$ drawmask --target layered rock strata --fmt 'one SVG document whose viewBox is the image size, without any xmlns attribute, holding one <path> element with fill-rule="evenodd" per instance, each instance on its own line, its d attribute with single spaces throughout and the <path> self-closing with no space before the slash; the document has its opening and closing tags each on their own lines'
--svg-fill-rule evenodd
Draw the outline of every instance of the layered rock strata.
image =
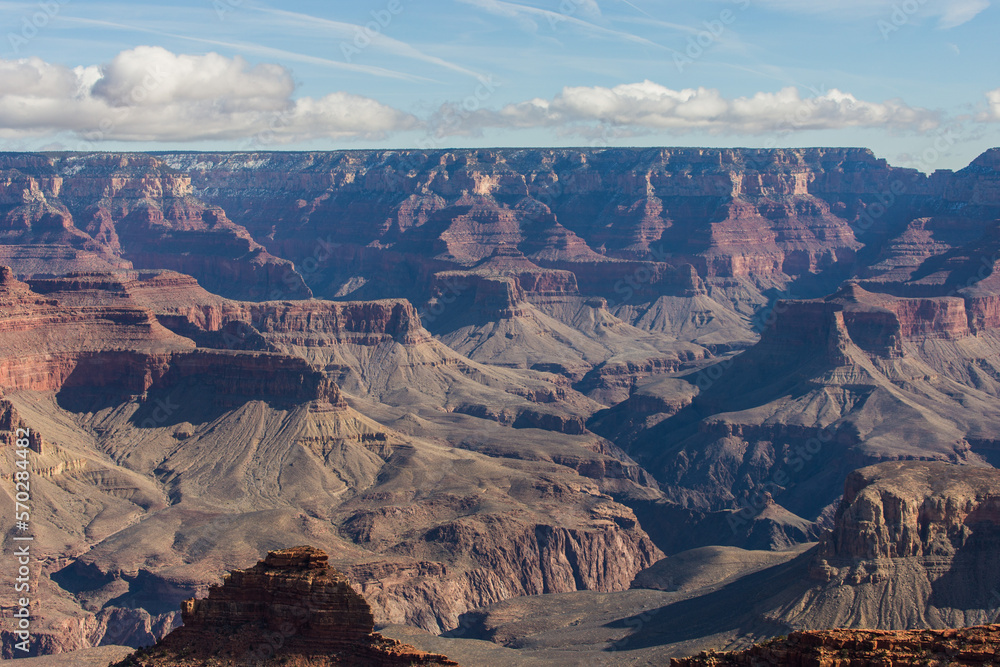
<svg viewBox="0 0 1000 667">
<path fill-rule="evenodd" d="M 206 598 L 185 600 L 182 610 L 183 626 L 173 631 L 154 646 L 139 651 L 118 663 L 115 667 L 185 667 L 244 664 L 305 666 L 348 665 L 363 667 L 408 667 L 416 665 L 458 666 L 444 656 L 423 652 L 374 632 L 374 620 L 368 604 L 341 573 L 329 567 L 327 553 L 311 547 L 299 547 L 269 552 L 266 558 L 250 569 L 232 571 L 221 585 L 212 587 Z"/>
<path fill-rule="evenodd" d="M 691 658 L 671 659 L 670 667 L 804 667 L 814 665 L 833 667 L 852 667 L 856 665 L 887 665 L 903 667 L 916 667 L 920 665 L 948 665 L 958 667 L 969 667 L 996 664 L 1000 659 L 1000 624 L 959 629 L 910 631 L 836 630 L 792 633 L 787 638 L 768 641 L 742 651 L 725 653 L 706 652 Z"/>
</svg>

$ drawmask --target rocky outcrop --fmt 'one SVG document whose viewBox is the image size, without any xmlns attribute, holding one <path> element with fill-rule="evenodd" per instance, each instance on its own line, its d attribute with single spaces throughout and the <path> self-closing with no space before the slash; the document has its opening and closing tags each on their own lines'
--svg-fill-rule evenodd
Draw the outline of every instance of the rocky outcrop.
<svg viewBox="0 0 1000 667">
<path fill-rule="evenodd" d="M 228 323 L 245 324 L 275 342 L 306 347 L 317 347 L 337 341 L 372 346 L 388 339 L 404 344 L 412 344 L 429 339 L 421 327 L 419 314 L 408 301 L 400 299 L 358 302 L 343 302 L 310 300 L 253 302 L 228 300 L 207 292 L 191 276 L 171 271 L 120 271 L 112 273 L 82 273 L 50 278 L 29 278 L 27 282 L 33 292 L 57 299 L 60 303 L 83 304 L 98 300 L 106 304 L 119 303 L 140 306 L 152 311 L 159 322 L 175 333 L 196 339 L 201 334 L 221 332 Z M 231 332 L 229 336 L 222 335 L 209 347 L 232 348 L 232 337 L 240 332 Z"/>
<path fill-rule="evenodd" d="M 796 666 L 822 665 L 832 667 L 850 667 L 854 665 L 888 665 L 904 667 L 939 664 L 967 667 L 995 664 L 1000 658 L 1000 624 L 958 629 L 908 631 L 850 630 L 835 630 L 791 633 L 787 638 L 771 640 L 741 651 L 725 653 L 705 652 L 695 657 L 670 660 L 671 667 L 741 667 Z"/>
<path fill-rule="evenodd" d="M 837 512 L 833 531 L 824 542 L 822 558 L 841 563 L 849 563 L 856 559 L 907 558 L 951 558 L 968 546 L 974 546 L 988 535 L 1000 532 L 1000 472 L 992 468 L 976 468 L 938 463 L 899 462 L 881 464 L 852 472 L 847 478 L 843 500 Z"/>
<path fill-rule="evenodd" d="M 571 527 L 536 522 L 523 512 L 497 513 L 483 512 L 446 521 L 421 533 L 417 540 L 399 542 L 395 535 L 420 516 L 420 509 L 389 507 L 356 512 L 345 519 L 340 532 L 359 544 L 373 548 L 394 544 L 388 554 L 448 553 L 465 554 L 469 564 L 459 568 L 431 561 L 394 558 L 352 566 L 348 571 L 363 595 L 379 608 L 378 622 L 412 624 L 438 632 L 456 628 L 462 613 L 518 596 L 587 590 L 608 591 L 627 589 L 635 574 L 656 561 L 662 554 L 641 530 L 633 512 L 621 506 L 605 503 L 592 507 L 586 521 Z M 561 485 L 540 483 L 533 491 L 540 503 L 552 503 L 569 496 L 574 490 Z"/>
<path fill-rule="evenodd" d="M 883 358 L 901 358 L 905 342 L 917 343 L 930 339 L 958 340 L 970 336 L 970 316 L 966 308 L 966 302 L 962 297 L 903 298 L 869 292 L 855 283 L 848 283 L 837 292 L 822 300 L 804 301 L 782 301 L 776 305 L 770 318 L 773 322 L 762 338 L 762 344 L 778 349 L 816 349 L 822 340 L 831 343 L 839 337 L 852 343 L 872 355 Z M 830 348 L 831 362 L 844 357 L 838 353 Z"/>
<path fill-rule="evenodd" d="M 866 467 L 849 474 L 831 532 L 826 534 L 808 564 L 809 588 L 775 596 L 774 606 L 764 617 L 802 630 L 827 627 L 878 628 L 893 630 L 970 626 L 994 621 L 1000 602 L 1000 577 L 995 568 L 995 556 L 1000 544 L 1000 472 L 993 468 L 922 461 L 893 461 Z"/>
<path fill-rule="evenodd" d="M 374 620 L 368 604 L 341 573 L 329 567 L 327 554 L 309 546 L 269 552 L 266 558 L 250 569 L 232 571 L 221 585 L 212 587 L 206 598 L 185 600 L 182 609 L 183 625 L 150 648 L 139 650 L 114 667 L 185 667 L 246 664 L 273 665 L 356 665 L 366 667 L 408 667 L 412 665 L 458 665 L 444 656 L 426 653 L 374 632 Z"/>
<path fill-rule="evenodd" d="M 451 304 L 452 311 L 464 311 L 465 317 L 474 322 L 483 323 L 525 315 L 522 305 L 527 301 L 536 301 L 549 297 L 579 294 L 575 274 L 571 271 L 543 268 L 527 259 L 517 247 L 501 242 L 492 253 L 468 270 L 451 270 L 434 273 L 431 283 L 431 297 L 425 307 L 433 322 L 435 311 Z"/>
</svg>

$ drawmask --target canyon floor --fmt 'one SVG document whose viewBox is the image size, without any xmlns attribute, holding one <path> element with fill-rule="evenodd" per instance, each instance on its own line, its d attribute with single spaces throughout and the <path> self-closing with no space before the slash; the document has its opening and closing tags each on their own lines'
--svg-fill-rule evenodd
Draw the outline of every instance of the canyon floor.
<svg viewBox="0 0 1000 667">
<path fill-rule="evenodd" d="M 465 664 L 644 665 L 711 650 L 738 650 L 770 637 L 830 628 L 904 630 L 985 625 L 1000 613 L 996 559 L 1000 526 L 1000 149 L 987 150 L 966 169 L 925 174 L 891 166 L 865 149 L 519 149 L 297 153 L 0 153 L 0 464 L 6 480 L 30 460 L 32 660 L 111 660 L 119 647 L 151 646 L 180 624 L 183 600 L 203 597 L 227 572 L 249 568 L 272 551 L 308 544 L 323 550 L 369 606 L 382 635 Z M 19 657 L 14 600 L 1 600 L 2 658 Z M 7 553 L 25 532 L 6 509 L 0 518 Z M 0 484 L 0 504 L 14 508 L 16 489 Z M 0 567 L 3 579 L 17 576 L 10 560 Z"/>
</svg>

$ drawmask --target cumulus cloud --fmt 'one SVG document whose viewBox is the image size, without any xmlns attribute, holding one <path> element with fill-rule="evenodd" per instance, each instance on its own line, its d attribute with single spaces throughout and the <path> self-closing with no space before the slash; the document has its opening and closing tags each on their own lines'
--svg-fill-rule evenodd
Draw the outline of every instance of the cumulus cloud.
<svg viewBox="0 0 1000 667">
<path fill-rule="evenodd" d="M 15 139 L 67 131 L 89 140 L 179 141 L 247 138 L 264 134 L 275 143 L 324 138 L 375 138 L 419 125 L 416 118 L 368 98 L 337 92 L 320 99 L 291 97 L 296 87 L 288 69 L 271 63 L 252 66 L 241 57 L 228 58 L 215 53 L 204 55 L 179 55 L 162 48 L 145 46 L 122 52 L 105 65 L 70 68 L 34 58 L 0 62 L 0 137 Z"/>
<path fill-rule="evenodd" d="M 835 89 L 805 97 L 794 87 L 731 99 L 724 98 L 718 90 L 705 88 L 674 90 L 647 80 L 640 83 L 625 84 L 614 87 L 567 87 L 551 100 L 537 99 L 509 105 L 497 111 L 481 110 L 470 111 L 456 106 L 446 105 L 439 109 L 431 124 L 439 134 L 474 135 L 489 127 L 512 128 L 555 127 L 585 135 L 597 124 L 640 131 L 703 131 L 722 134 L 752 134 L 861 127 L 924 131 L 939 125 L 938 114 L 925 109 L 911 107 L 898 100 L 869 102 Z"/>
<path fill-rule="evenodd" d="M 656 132 L 682 133 L 691 131 L 745 135 L 859 127 L 923 131 L 940 123 L 936 112 L 909 106 L 899 100 L 867 101 L 835 89 L 804 96 L 795 87 L 729 99 L 713 88 L 674 90 L 650 81 L 607 87 L 567 87 L 550 99 L 538 98 L 494 108 L 465 108 L 471 98 L 460 104 L 445 104 L 428 119 L 421 119 L 366 97 L 338 91 L 320 98 L 294 96 L 296 86 L 288 69 L 272 64 L 252 65 L 240 57 L 228 58 L 212 52 L 206 55 L 178 55 L 159 47 L 140 47 L 123 52 L 104 65 L 71 68 L 34 58 L 0 62 L 0 139 L 19 140 L 69 133 L 92 143 L 68 148 L 100 148 L 100 141 L 180 142 L 206 140 L 276 144 L 327 139 L 380 139 L 401 131 L 426 128 L 439 136 L 479 136 L 485 129 L 551 128 L 556 134 L 588 137 L 613 135 L 617 137 Z M 1000 89 L 989 94 L 990 118 L 1000 120 Z"/>
<path fill-rule="evenodd" d="M 977 119 L 984 122 L 995 121 L 1000 121 L 1000 88 L 986 92 L 987 104 L 987 111 L 979 115 Z"/>
</svg>

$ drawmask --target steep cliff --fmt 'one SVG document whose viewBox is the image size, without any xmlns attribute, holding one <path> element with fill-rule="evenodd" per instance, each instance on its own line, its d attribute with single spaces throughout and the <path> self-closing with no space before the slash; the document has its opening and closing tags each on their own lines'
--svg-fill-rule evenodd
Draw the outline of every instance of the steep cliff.
<svg viewBox="0 0 1000 667">
<path fill-rule="evenodd" d="M 60 284 L 63 291 L 78 290 L 75 306 L 42 296 L 14 277 L 9 267 L 0 267 L 0 306 L 6 315 L 0 328 L 0 386 L 8 390 L 97 393 L 141 396 L 152 390 L 169 390 L 182 384 L 196 383 L 210 387 L 220 401 L 237 402 L 260 398 L 298 403 L 313 401 L 343 407 L 337 385 L 301 358 L 266 352 L 211 350 L 195 350 L 192 342 L 173 333 L 159 323 L 154 313 L 115 289 L 123 287 L 114 275 L 84 277 L 47 282 Z M 101 298 L 111 290 L 112 299 Z M 86 287 L 90 293 L 86 296 L 80 294 Z"/>
<path fill-rule="evenodd" d="M 994 468 L 961 466 L 924 462 L 889 462 L 855 471 L 848 478 L 832 532 L 823 540 L 809 571 L 818 583 L 794 604 L 783 606 L 780 613 L 794 625 L 804 623 L 809 627 L 876 627 L 888 629 L 960 627 L 993 621 L 1000 598 L 1000 578 L 995 570 L 995 553 L 1000 540 L 1000 474 Z"/>
</svg>

